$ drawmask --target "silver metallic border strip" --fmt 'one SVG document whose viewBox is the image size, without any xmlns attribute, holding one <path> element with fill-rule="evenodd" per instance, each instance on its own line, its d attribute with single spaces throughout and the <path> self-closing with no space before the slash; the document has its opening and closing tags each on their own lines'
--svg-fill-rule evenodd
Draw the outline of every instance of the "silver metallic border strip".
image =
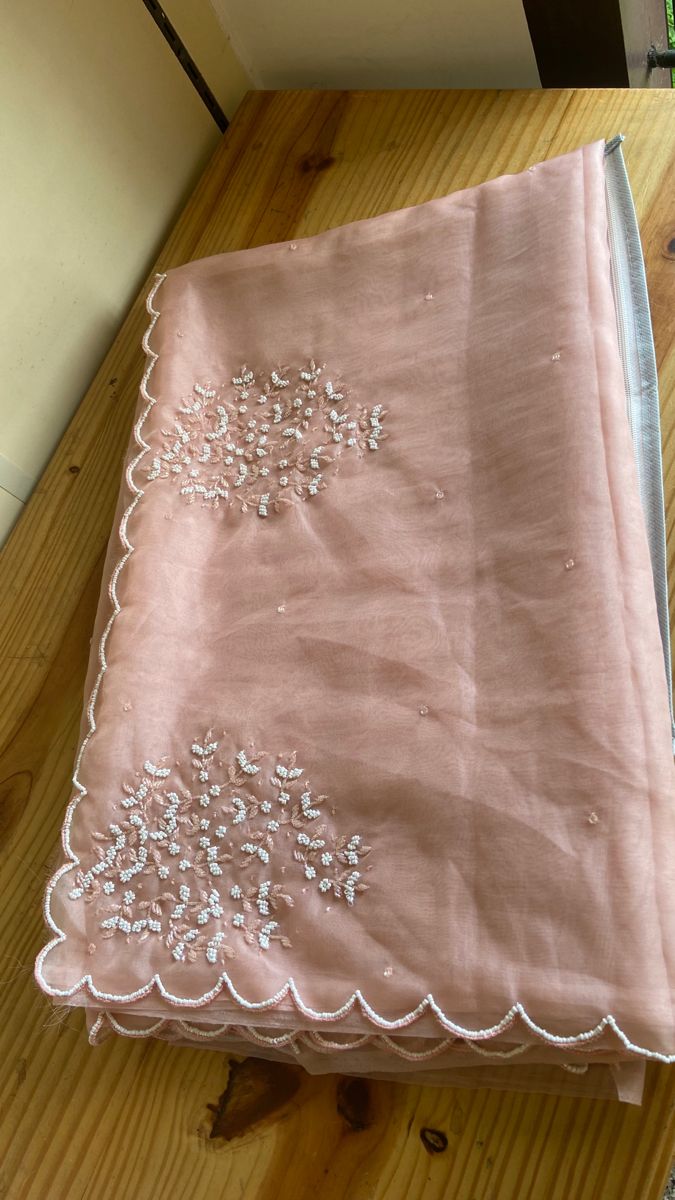
<svg viewBox="0 0 675 1200">
<path fill-rule="evenodd" d="M 675 753 L 675 721 L 673 715 L 673 696 L 668 591 L 665 509 L 657 368 L 644 263 L 636 214 L 621 145 L 624 138 L 620 133 L 605 144 L 605 176 L 612 278 L 617 314 L 617 322 L 626 389 L 628 413 L 636 460 L 640 492 L 648 539 L 668 690 L 673 748 Z"/>
</svg>

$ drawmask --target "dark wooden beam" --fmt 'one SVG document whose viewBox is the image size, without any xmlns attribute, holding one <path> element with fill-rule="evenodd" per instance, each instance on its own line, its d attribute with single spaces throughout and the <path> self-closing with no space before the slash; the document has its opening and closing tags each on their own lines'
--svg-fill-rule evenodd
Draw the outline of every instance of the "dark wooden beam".
<svg viewBox="0 0 675 1200">
<path fill-rule="evenodd" d="M 663 50 L 668 46 L 664 0 L 522 0 L 543 87 L 671 87 L 670 72 L 664 69 L 648 69 L 647 56 L 651 43 Z"/>
</svg>

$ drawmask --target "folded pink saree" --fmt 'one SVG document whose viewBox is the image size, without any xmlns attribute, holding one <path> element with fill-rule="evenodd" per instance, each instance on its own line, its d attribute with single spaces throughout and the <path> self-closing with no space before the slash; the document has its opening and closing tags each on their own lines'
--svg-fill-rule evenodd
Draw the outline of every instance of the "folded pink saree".
<svg viewBox="0 0 675 1200">
<path fill-rule="evenodd" d="M 619 139 L 593 143 L 514 175 L 300 240 L 216 255 L 158 274 L 148 297 L 147 359 L 94 632 L 73 793 L 63 826 L 64 862 L 48 886 L 45 914 L 53 937 L 36 961 L 37 982 L 57 1002 L 86 1007 L 92 1043 L 113 1031 L 299 1061 L 309 1070 L 607 1095 L 639 1102 L 645 1061 L 674 1059 L 675 805 L 658 400 L 642 260 Z"/>
</svg>

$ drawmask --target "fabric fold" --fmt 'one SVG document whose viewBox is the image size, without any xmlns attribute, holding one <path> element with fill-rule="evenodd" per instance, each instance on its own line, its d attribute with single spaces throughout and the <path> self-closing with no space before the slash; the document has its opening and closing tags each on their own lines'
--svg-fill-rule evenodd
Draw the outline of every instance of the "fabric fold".
<svg viewBox="0 0 675 1200">
<path fill-rule="evenodd" d="M 107 558 L 88 671 L 73 794 L 63 825 L 64 863 L 47 887 L 46 915 L 53 937 L 36 960 L 37 983 L 59 1002 L 86 1007 L 92 1042 L 114 1033 L 293 1059 L 309 1069 L 619 1097 L 639 1103 L 644 1061 L 675 1059 L 673 1008 L 673 764 L 668 691 L 648 533 L 627 406 L 626 365 L 608 225 L 605 141 L 597 141 L 516 175 L 309 237 L 195 260 L 156 276 L 147 300 L 146 364 Z"/>
</svg>

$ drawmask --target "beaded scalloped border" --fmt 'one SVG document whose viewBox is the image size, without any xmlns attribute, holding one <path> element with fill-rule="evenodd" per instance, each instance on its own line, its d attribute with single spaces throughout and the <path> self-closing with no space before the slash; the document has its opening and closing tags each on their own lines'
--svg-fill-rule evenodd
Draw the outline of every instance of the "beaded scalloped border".
<svg viewBox="0 0 675 1200">
<path fill-rule="evenodd" d="M 171 1042 L 174 1031 L 195 1040 L 210 1041 L 225 1034 L 266 1048 L 286 1049 L 298 1058 L 304 1049 L 324 1055 L 339 1052 L 350 1052 L 369 1046 L 384 1050 L 411 1063 L 426 1062 L 452 1048 L 469 1049 L 481 1057 L 499 1060 L 513 1059 L 533 1048 L 534 1043 L 519 1043 L 507 1051 L 487 1050 L 465 1038 L 441 1038 L 429 1050 L 411 1051 L 384 1033 L 359 1035 L 346 1042 L 336 1042 L 314 1030 L 291 1031 L 275 1036 L 265 1035 L 254 1027 L 228 1023 L 206 1030 L 181 1019 L 160 1019 L 143 1028 L 131 1028 L 125 1025 L 110 1011 L 100 1012 L 89 1032 L 90 1045 L 99 1045 L 99 1035 L 106 1026 L 121 1036 L 137 1039 L 157 1036 Z M 586 1074 L 589 1064 L 559 1063 L 560 1068 L 576 1074 Z"/>
<path fill-rule="evenodd" d="M 675 1055 L 667 1055 L 633 1044 L 610 1013 L 604 1017 L 592 1028 L 575 1035 L 566 1036 L 554 1034 L 533 1021 L 521 1003 L 515 1003 L 497 1024 L 481 1029 L 471 1029 L 460 1025 L 447 1016 L 430 992 L 413 1010 L 395 1019 L 383 1018 L 367 1001 L 358 988 L 339 1008 L 331 1011 L 318 1011 L 305 1004 L 292 977 L 275 994 L 260 1002 L 250 1001 L 238 993 L 227 973 L 223 972 L 214 987 L 200 996 L 192 998 L 176 996 L 167 990 L 160 976 L 156 974 L 142 987 L 131 993 L 117 994 L 99 991 L 88 974 L 70 989 L 57 989 L 43 983 L 44 989 L 52 996 L 64 998 L 71 997 L 85 988 L 93 999 L 106 1003 L 129 1004 L 150 994 L 155 988 L 166 1002 L 178 1008 L 194 1009 L 208 1005 L 226 988 L 234 1002 L 245 1011 L 260 1012 L 272 1008 L 289 998 L 302 1016 L 321 1023 L 336 1022 L 349 1015 L 355 1007 L 375 1026 L 392 1031 L 409 1027 L 426 1013 L 433 1015 L 439 1025 L 457 1037 L 473 1042 L 493 1039 L 508 1030 L 519 1020 L 539 1039 L 551 1045 L 571 1049 L 576 1047 L 594 1049 L 593 1043 L 607 1029 L 612 1031 L 628 1052 L 648 1059 L 665 1063 L 675 1062 Z"/>
<path fill-rule="evenodd" d="M 77 805 L 87 794 L 87 790 L 79 780 L 79 773 L 85 750 L 96 729 L 95 707 L 102 680 L 107 669 L 106 648 L 111 629 L 121 609 L 117 593 L 117 581 L 134 548 L 127 535 L 128 522 L 144 493 L 136 484 L 133 475 L 134 469 L 151 447 L 143 440 L 141 432 L 146 419 L 156 401 L 148 392 L 148 385 L 153 368 L 159 356 L 150 346 L 149 339 L 160 314 L 153 306 L 153 299 L 167 274 L 157 273 L 144 305 L 151 318 L 142 338 L 142 347 L 147 360 L 140 386 L 140 392 L 145 404 L 132 432 L 140 452 L 128 463 L 124 476 L 133 498 L 120 519 L 118 535 L 123 547 L 123 554 L 113 569 L 108 587 L 108 593 L 112 603 L 112 612 L 102 632 L 98 650 L 99 668 L 87 706 L 89 727 L 81 743 L 75 764 L 72 781 L 75 792 L 68 805 L 61 831 L 62 847 L 68 860 L 51 877 L 46 888 L 43 907 L 45 921 L 56 936 L 38 953 L 35 965 L 36 982 L 49 994 L 53 994 L 42 973 L 42 967 L 50 951 L 66 939 L 67 935 L 56 924 L 51 913 L 51 895 L 61 877 L 81 864 L 70 844 L 70 829 Z"/>
<path fill-rule="evenodd" d="M 572 1036 L 556 1035 L 536 1024 L 520 1002 L 515 1003 L 498 1023 L 486 1029 L 468 1029 L 452 1021 L 429 993 L 408 1013 L 392 1020 L 383 1017 L 372 1008 L 358 988 L 337 1010 L 320 1012 L 305 1004 L 292 977 L 275 994 L 259 1002 L 248 1001 L 238 993 L 227 973 L 223 972 L 213 988 L 196 998 L 174 996 L 164 985 L 160 976 L 154 975 L 144 986 L 126 994 L 105 993 L 96 988 L 90 975 L 84 975 L 72 988 L 58 989 L 48 984 L 42 970 L 47 954 L 68 937 L 57 925 L 51 913 L 51 895 L 61 877 L 81 864 L 70 845 L 70 828 L 77 806 L 87 793 L 78 776 L 84 752 L 96 728 L 95 705 L 107 665 L 106 646 L 114 622 L 121 609 L 117 594 L 117 582 L 134 549 L 127 535 L 128 521 L 145 492 L 134 481 L 134 471 L 150 447 L 141 436 L 144 423 L 156 400 L 148 392 L 148 382 L 159 355 L 150 348 L 149 339 L 160 313 L 152 304 L 166 273 L 157 273 L 146 300 L 146 308 L 151 318 L 141 342 L 148 361 L 140 385 L 140 394 L 146 403 L 132 431 L 140 452 L 128 463 L 125 478 L 133 498 L 120 520 L 119 535 L 124 551 L 112 572 L 108 590 L 113 610 L 100 639 L 98 655 L 100 666 L 87 707 L 89 727 L 78 752 L 72 780 L 75 792 L 69 803 L 62 827 L 62 845 L 68 860 L 52 876 L 46 889 L 43 909 L 46 923 L 55 935 L 38 954 L 35 965 L 35 978 L 41 989 L 54 998 L 68 998 L 85 989 L 95 999 L 106 1003 L 129 1004 L 148 995 L 155 988 L 166 1002 L 180 1008 L 198 1008 L 210 1003 L 226 988 L 235 1004 L 248 1011 L 265 1011 L 289 998 L 302 1015 L 316 1022 L 334 1022 L 349 1014 L 355 1006 L 377 1027 L 392 1031 L 408 1027 L 429 1011 L 442 1027 L 457 1037 L 473 1042 L 494 1039 L 519 1020 L 537 1037 L 551 1045 L 568 1048 L 589 1044 L 609 1028 L 629 1053 L 667 1064 L 675 1062 L 675 1054 L 668 1055 L 633 1044 L 610 1013 L 591 1029 Z"/>
</svg>

